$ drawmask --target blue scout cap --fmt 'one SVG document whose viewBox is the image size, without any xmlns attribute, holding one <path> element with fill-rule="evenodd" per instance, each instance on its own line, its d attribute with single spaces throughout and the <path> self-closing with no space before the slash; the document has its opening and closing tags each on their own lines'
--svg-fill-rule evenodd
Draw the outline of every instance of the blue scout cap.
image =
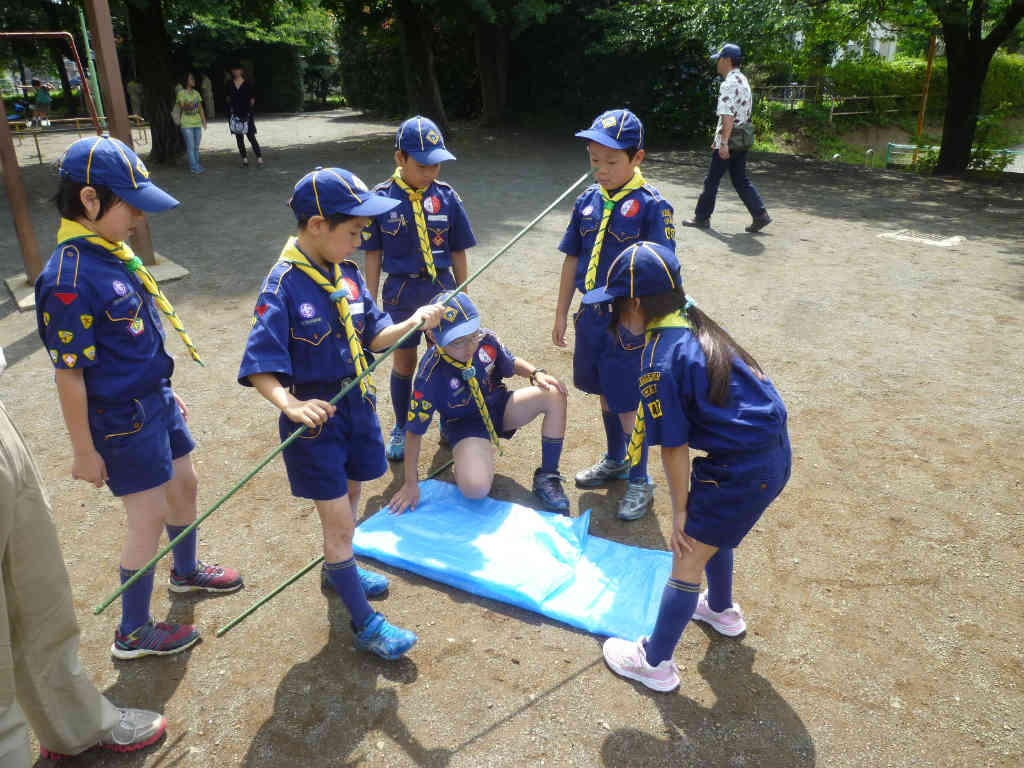
<svg viewBox="0 0 1024 768">
<path fill-rule="evenodd" d="M 593 289 L 583 296 L 582 303 L 587 304 L 608 302 L 620 297 L 633 298 L 641 296 L 655 295 L 678 289 L 683 284 L 680 265 L 672 250 L 662 245 L 642 240 L 620 252 L 609 267 L 605 286 Z"/>
<path fill-rule="evenodd" d="M 145 212 L 156 212 L 173 208 L 181 203 L 150 181 L 150 175 L 143 162 L 133 150 L 121 141 L 105 134 L 76 140 L 68 147 L 58 164 L 60 174 L 80 183 L 103 186 L 110 189 L 121 199 L 130 205 Z"/>
<path fill-rule="evenodd" d="M 348 171 L 337 167 L 327 168 L 317 167 L 301 178 L 296 184 L 289 204 L 297 217 L 326 216 L 337 214 L 372 217 L 382 214 L 400 205 L 401 201 L 373 193 L 359 177 Z"/>
<path fill-rule="evenodd" d="M 475 332 L 480 328 L 479 312 L 468 296 L 462 291 L 451 296 L 445 304 L 442 318 L 438 326 L 433 332 L 436 344 L 443 347 L 458 339 Z M 449 293 L 443 292 L 434 296 L 429 303 L 441 303 Z"/>
<path fill-rule="evenodd" d="M 742 56 L 741 50 L 739 46 L 734 44 L 724 44 L 718 53 L 710 57 L 714 60 L 721 58 L 728 58 L 735 64 L 741 60 Z"/>
<path fill-rule="evenodd" d="M 589 129 L 576 132 L 576 137 L 595 141 L 610 148 L 620 150 L 637 150 L 643 147 L 643 125 L 639 118 L 628 109 L 613 109 L 603 113 L 596 118 Z"/>
<path fill-rule="evenodd" d="M 397 130 L 395 140 L 396 149 L 406 152 L 418 162 L 427 165 L 432 165 L 456 159 L 454 155 L 445 148 L 444 139 L 440 130 L 434 122 L 428 118 L 418 115 L 404 121 Z"/>
</svg>

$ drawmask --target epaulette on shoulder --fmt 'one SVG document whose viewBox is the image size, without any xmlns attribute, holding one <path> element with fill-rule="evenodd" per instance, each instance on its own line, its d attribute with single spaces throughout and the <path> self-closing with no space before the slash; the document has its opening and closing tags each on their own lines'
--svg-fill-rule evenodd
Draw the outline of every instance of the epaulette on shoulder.
<svg viewBox="0 0 1024 768">
<path fill-rule="evenodd" d="M 394 178 L 390 178 L 374 186 L 372 190 L 374 192 L 380 192 L 388 190 L 394 182 Z"/>
<path fill-rule="evenodd" d="M 658 201 L 662 200 L 662 197 L 660 193 L 654 186 L 649 183 L 645 183 L 642 188 L 647 192 L 652 195 L 655 200 Z"/>
<path fill-rule="evenodd" d="M 434 182 L 437 186 L 454 191 L 454 189 L 451 184 L 445 181 L 439 179 L 435 179 Z"/>
<path fill-rule="evenodd" d="M 429 380 L 440 361 L 440 356 L 436 346 L 431 345 L 428 350 L 424 355 L 418 367 L 417 375 L 425 381 Z"/>
<path fill-rule="evenodd" d="M 271 270 L 268 275 L 260 292 L 268 292 L 277 294 L 279 290 L 284 277 L 293 268 L 290 263 L 283 261 L 278 261 Z"/>
<path fill-rule="evenodd" d="M 55 281 L 55 287 L 76 287 L 79 269 L 80 251 L 78 245 L 74 243 L 69 243 L 61 247 L 54 256 L 58 262 Z"/>
</svg>

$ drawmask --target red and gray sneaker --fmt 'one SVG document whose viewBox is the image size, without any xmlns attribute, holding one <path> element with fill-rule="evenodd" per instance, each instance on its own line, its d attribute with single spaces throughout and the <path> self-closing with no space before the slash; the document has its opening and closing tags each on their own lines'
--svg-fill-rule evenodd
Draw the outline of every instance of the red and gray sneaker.
<svg viewBox="0 0 1024 768">
<path fill-rule="evenodd" d="M 191 576 L 181 577 L 172 569 L 170 575 L 170 582 L 169 589 L 174 592 L 183 593 L 198 591 L 203 591 L 219 593 L 229 593 L 240 589 L 243 585 L 242 575 L 237 571 L 217 564 L 210 566 L 199 561 L 196 570 Z"/>
<path fill-rule="evenodd" d="M 141 750 L 153 744 L 161 738 L 166 730 L 167 722 L 165 717 L 157 713 L 139 709 L 124 708 L 120 710 L 120 721 L 111 730 L 103 734 L 96 748 L 123 753 Z M 55 761 L 73 756 L 40 747 L 42 759 Z"/>
<path fill-rule="evenodd" d="M 125 660 L 151 655 L 170 655 L 184 651 L 194 645 L 200 638 L 198 631 L 192 625 L 155 622 L 151 620 L 126 635 L 122 635 L 119 629 L 115 631 L 115 640 L 111 647 L 111 653 L 115 658 Z"/>
</svg>

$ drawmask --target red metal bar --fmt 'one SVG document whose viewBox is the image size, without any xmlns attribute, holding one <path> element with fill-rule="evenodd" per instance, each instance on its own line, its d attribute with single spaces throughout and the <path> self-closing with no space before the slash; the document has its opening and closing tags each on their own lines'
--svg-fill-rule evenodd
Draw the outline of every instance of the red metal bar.
<svg viewBox="0 0 1024 768">
<path fill-rule="evenodd" d="M 72 35 L 68 31 L 60 32 L 0 32 L 0 39 L 24 40 L 33 39 L 62 39 L 66 41 L 72 51 L 79 73 L 82 91 L 95 127 L 97 135 L 102 134 L 102 128 L 96 110 L 92 95 L 88 85 L 86 73 L 83 67 Z"/>
</svg>

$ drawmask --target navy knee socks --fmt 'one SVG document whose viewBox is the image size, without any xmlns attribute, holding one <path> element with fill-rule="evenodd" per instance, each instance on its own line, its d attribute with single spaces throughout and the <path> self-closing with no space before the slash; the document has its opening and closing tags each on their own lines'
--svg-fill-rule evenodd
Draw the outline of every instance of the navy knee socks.
<svg viewBox="0 0 1024 768">
<path fill-rule="evenodd" d="M 606 434 L 607 448 L 606 453 L 610 459 L 617 462 L 621 462 L 626 457 L 627 437 L 624 432 L 618 414 L 607 411 L 602 411 L 602 417 Z"/>
<path fill-rule="evenodd" d="M 708 583 L 708 605 L 714 612 L 721 612 L 732 607 L 733 549 L 729 548 L 720 548 L 713 557 L 709 559 L 705 567 L 705 571 Z"/>
<path fill-rule="evenodd" d="M 413 383 L 412 376 L 405 376 L 392 372 L 390 378 L 390 391 L 395 417 L 395 424 L 402 429 L 406 423 Z"/>
<path fill-rule="evenodd" d="M 173 547 L 174 570 L 178 577 L 188 577 L 195 573 L 197 566 L 197 535 L 198 527 L 196 527 L 177 544 Z M 172 541 L 184 531 L 187 526 L 175 526 L 168 524 L 165 525 L 169 540 Z"/>
<path fill-rule="evenodd" d="M 636 464 L 631 466 L 628 478 L 630 482 L 639 483 L 648 483 L 650 480 L 648 476 L 648 458 L 649 448 L 646 438 L 642 446 L 640 461 Z"/>
<path fill-rule="evenodd" d="M 354 557 L 344 561 L 335 563 L 324 563 L 324 569 L 331 584 L 342 600 L 350 614 L 353 624 L 357 631 L 363 628 L 367 621 L 374 612 L 368 602 L 360 581 Z"/>
<path fill-rule="evenodd" d="M 697 605 L 700 589 L 700 585 L 669 578 L 664 589 L 656 623 L 646 645 L 646 655 L 648 664 L 655 666 L 666 659 L 670 659 L 686 625 L 691 619 Z"/>
<path fill-rule="evenodd" d="M 542 458 L 541 471 L 548 473 L 558 473 L 560 458 L 563 446 L 563 438 L 551 438 L 542 436 Z"/>
<path fill-rule="evenodd" d="M 122 593 L 122 616 L 119 631 L 122 636 L 127 635 L 150 620 L 149 608 L 154 582 L 154 572 L 152 567 Z M 122 585 L 129 580 L 137 571 L 121 568 L 119 572 Z"/>
</svg>

